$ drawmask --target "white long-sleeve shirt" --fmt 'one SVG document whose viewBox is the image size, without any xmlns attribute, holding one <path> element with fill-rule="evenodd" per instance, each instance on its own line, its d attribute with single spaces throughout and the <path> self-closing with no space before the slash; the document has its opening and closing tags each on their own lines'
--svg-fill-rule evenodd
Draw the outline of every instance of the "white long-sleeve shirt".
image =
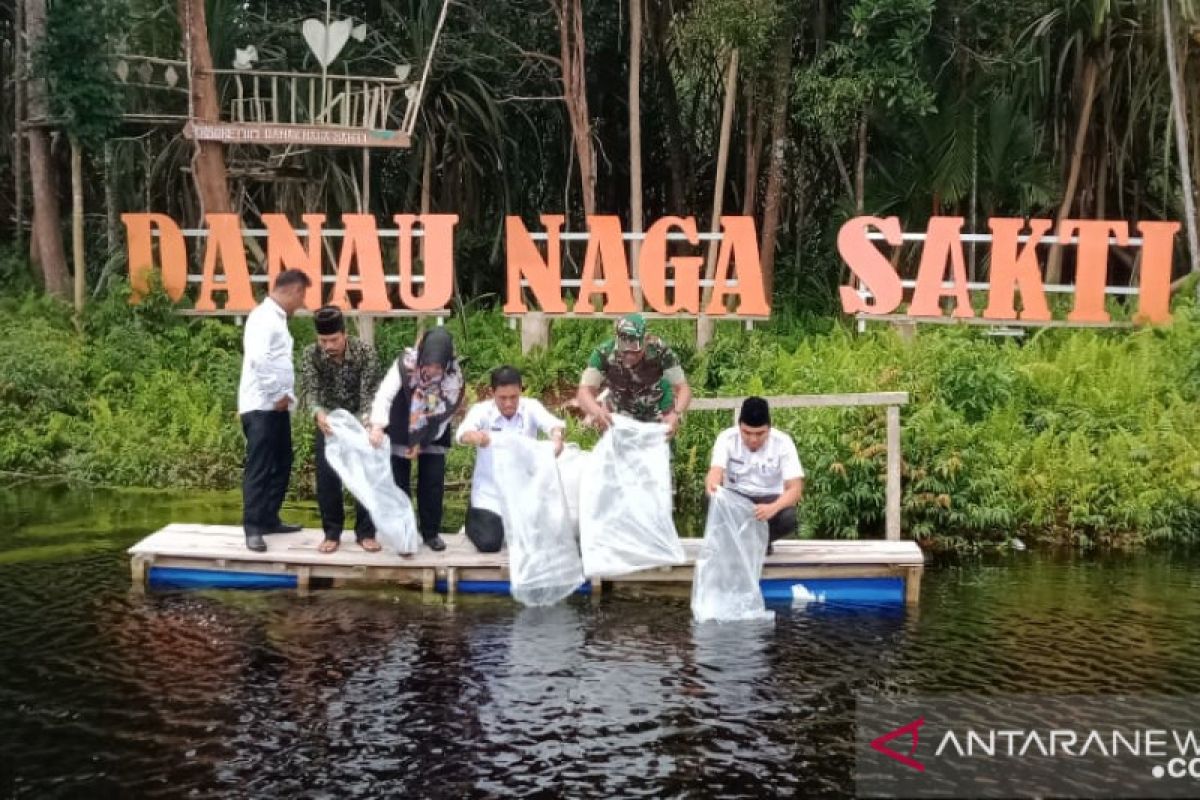
<svg viewBox="0 0 1200 800">
<path fill-rule="evenodd" d="M 455 435 L 456 441 L 462 443 L 465 434 L 475 431 L 499 432 L 506 431 L 536 439 L 539 431 L 547 435 L 556 429 L 566 427 L 564 422 L 549 412 L 541 402 L 533 398 L 521 397 L 516 411 L 512 417 L 504 417 L 493 400 L 476 403 L 471 407 Z M 471 506 L 491 511 L 501 514 L 500 496 L 496 483 L 492 447 L 478 447 L 472 482 Z"/>
<path fill-rule="evenodd" d="M 238 396 L 238 414 L 274 410 L 275 403 L 282 397 L 289 398 L 289 411 L 296 406 L 293 354 L 294 342 L 287 325 L 287 315 L 284 308 L 268 297 L 247 316 L 243 334 L 244 354 Z"/>
</svg>

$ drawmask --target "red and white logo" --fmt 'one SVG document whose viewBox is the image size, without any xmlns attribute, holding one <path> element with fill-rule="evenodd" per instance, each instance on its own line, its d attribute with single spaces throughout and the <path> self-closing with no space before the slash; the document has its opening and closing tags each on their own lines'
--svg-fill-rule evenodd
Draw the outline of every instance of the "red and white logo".
<svg viewBox="0 0 1200 800">
<path fill-rule="evenodd" d="M 925 723 L 923 716 L 870 741 L 871 748 L 882 754 L 922 773 L 925 768 L 923 764 L 911 757 L 915 754 L 918 743 L 919 728 Z M 910 734 L 912 739 L 907 756 L 892 749 L 886 745 L 893 740 Z"/>
</svg>

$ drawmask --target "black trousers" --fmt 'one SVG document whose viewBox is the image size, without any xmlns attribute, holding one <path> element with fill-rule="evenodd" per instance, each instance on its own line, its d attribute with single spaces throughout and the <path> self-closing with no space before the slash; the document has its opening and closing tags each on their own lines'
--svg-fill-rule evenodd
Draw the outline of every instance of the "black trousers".
<svg viewBox="0 0 1200 800">
<path fill-rule="evenodd" d="M 243 525 L 247 533 L 265 533 L 280 524 L 279 514 L 289 482 L 293 459 L 290 413 L 286 411 L 253 411 L 241 415 L 243 431 L 246 438 L 246 452 L 243 481 Z"/>
<path fill-rule="evenodd" d="M 768 520 L 768 536 L 771 543 L 796 533 L 798 525 L 795 505 L 783 509 Z M 763 496 L 753 496 L 748 498 L 756 505 L 761 505 L 774 502 L 779 498 L 779 494 Z"/>
<path fill-rule="evenodd" d="M 489 510 L 475 507 L 469 507 L 466 515 L 465 532 L 468 539 L 474 544 L 478 551 L 485 553 L 494 553 L 500 550 L 504 542 L 504 528 L 501 516 Z"/>
<path fill-rule="evenodd" d="M 318 427 L 315 433 L 316 483 L 318 504 L 326 539 L 339 541 L 343 530 L 345 519 L 345 509 L 343 499 L 343 485 L 340 478 L 327 460 L 325 454 L 325 437 Z M 358 541 L 375 537 L 376 529 L 367 509 L 355 498 L 355 534 Z"/>
<path fill-rule="evenodd" d="M 420 453 L 417 458 L 417 480 L 416 503 L 419 528 L 423 538 L 428 539 L 440 534 L 443 514 L 444 482 L 445 476 L 446 454 L 436 454 Z M 411 484 L 412 460 L 393 455 L 390 460 L 395 483 L 407 495 L 412 497 Z"/>
</svg>

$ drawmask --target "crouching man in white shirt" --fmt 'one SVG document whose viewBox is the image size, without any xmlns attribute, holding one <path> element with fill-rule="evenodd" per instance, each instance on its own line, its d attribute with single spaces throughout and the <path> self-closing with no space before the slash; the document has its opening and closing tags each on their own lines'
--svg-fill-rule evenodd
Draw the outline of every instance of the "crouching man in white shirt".
<svg viewBox="0 0 1200 800">
<path fill-rule="evenodd" d="M 501 503 L 490 445 L 492 433 L 506 431 L 536 439 L 539 432 L 548 434 L 554 443 L 556 455 L 562 451 L 565 423 L 550 413 L 539 400 L 522 396 L 523 383 L 520 372 L 512 366 L 501 366 L 491 373 L 491 399 L 473 405 L 457 430 L 455 440 L 478 448 L 472 483 L 471 500 L 466 519 L 465 534 L 480 552 L 491 553 L 498 552 L 504 541 L 504 529 L 501 514 Z"/>
<path fill-rule="evenodd" d="M 760 397 L 748 397 L 742 405 L 737 425 L 723 431 L 715 441 L 706 482 L 706 492 L 711 497 L 721 485 L 748 498 L 756 504 L 755 517 L 768 522 L 769 543 L 793 534 L 797 531 L 796 505 L 802 497 L 804 473 L 794 442 L 788 434 L 771 427 L 770 411 L 767 401 Z M 772 552 L 772 545 L 768 544 L 768 553 Z"/>
</svg>

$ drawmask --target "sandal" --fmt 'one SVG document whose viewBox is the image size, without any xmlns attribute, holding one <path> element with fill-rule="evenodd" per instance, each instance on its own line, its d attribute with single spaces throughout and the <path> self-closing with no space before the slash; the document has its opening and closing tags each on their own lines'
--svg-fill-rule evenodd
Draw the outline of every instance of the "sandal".
<svg viewBox="0 0 1200 800">
<path fill-rule="evenodd" d="M 379 552 L 381 549 L 381 545 L 373 538 L 366 538 L 359 540 L 358 544 L 365 552 Z"/>
<path fill-rule="evenodd" d="M 340 542 L 336 540 L 324 539 L 318 547 L 318 553 L 329 554 L 336 552 L 339 548 Z"/>
</svg>

